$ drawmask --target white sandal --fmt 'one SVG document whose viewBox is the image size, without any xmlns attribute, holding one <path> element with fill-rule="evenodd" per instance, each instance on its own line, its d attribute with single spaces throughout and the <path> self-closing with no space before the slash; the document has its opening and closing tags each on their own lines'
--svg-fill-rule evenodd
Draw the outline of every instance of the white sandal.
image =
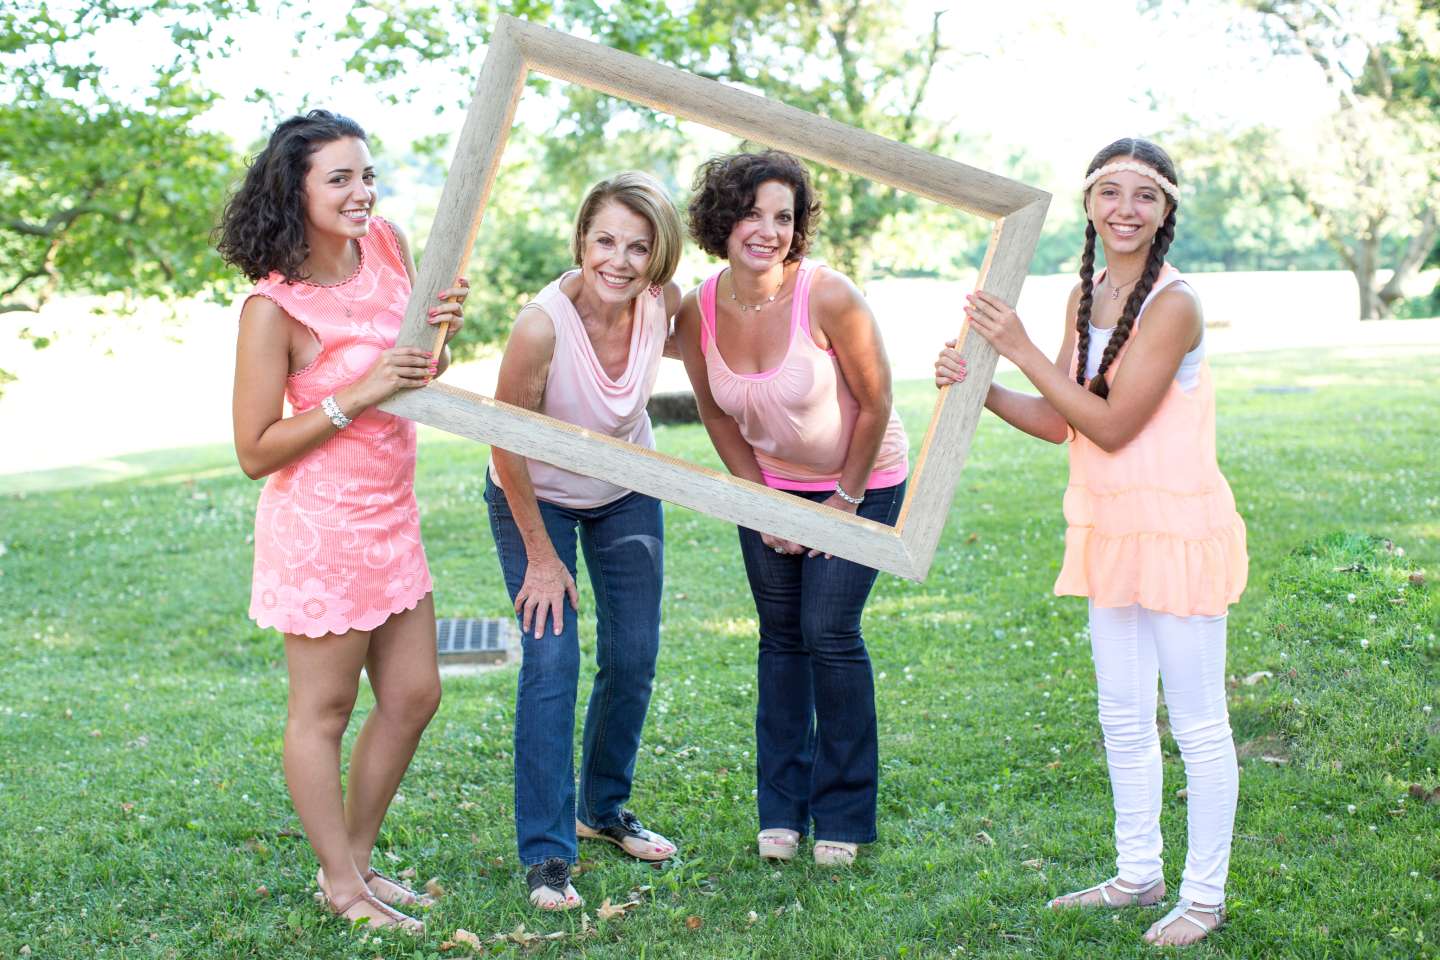
<svg viewBox="0 0 1440 960">
<path fill-rule="evenodd" d="M 1207 939 L 1209 935 L 1223 926 L 1227 919 L 1227 912 L 1223 902 L 1213 907 L 1199 906 L 1189 899 L 1181 898 L 1173 909 L 1153 925 L 1144 938 L 1149 944 L 1164 946 L 1189 946 Z M 1183 944 L 1156 944 L 1156 940 L 1163 935 L 1172 923 L 1184 919 L 1201 931 L 1201 935 L 1196 939 Z M 1214 926 L 1209 926 L 1189 915 L 1192 913 L 1208 915 L 1215 919 Z"/>
<path fill-rule="evenodd" d="M 813 853 L 815 864 L 822 866 L 834 866 L 847 867 L 853 864 L 857 856 L 859 844 L 850 842 L 821 840 L 817 839 L 814 846 Z"/>
<path fill-rule="evenodd" d="M 792 860 L 796 854 L 800 837 L 798 831 L 782 828 L 768 828 L 760 831 L 756 838 L 760 858 L 786 861 Z"/>
<path fill-rule="evenodd" d="M 1163 877 L 1140 889 L 1124 881 L 1118 875 L 1094 886 L 1070 893 L 1064 894 L 1049 901 L 1047 907 L 1051 909 L 1090 908 L 1098 908 L 1103 904 L 1090 904 L 1078 902 L 1085 895 L 1099 891 L 1104 907 L 1112 909 L 1141 906 L 1151 906 L 1163 899 L 1165 893 Z M 1127 899 L 1121 902 L 1117 902 L 1111 898 L 1110 891 L 1112 887 Z M 1147 903 L 1142 900 L 1144 896 L 1156 890 L 1157 886 L 1161 888 L 1158 896 Z"/>
</svg>

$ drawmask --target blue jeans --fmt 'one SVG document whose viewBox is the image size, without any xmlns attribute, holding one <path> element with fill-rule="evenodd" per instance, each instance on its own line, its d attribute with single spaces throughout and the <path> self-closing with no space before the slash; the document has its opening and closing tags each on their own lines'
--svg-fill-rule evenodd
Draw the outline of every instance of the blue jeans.
<svg viewBox="0 0 1440 960">
<path fill-rule="evenodd" d="M 878 738 L 872 669 L 861 633 L 861 616 L 877 571 L 844 559 L 777 554 L 763 543 L 758 533 L 741 527 L 738 535 L 759 621 L 758 704 L 756 718 L 758 811 L 760 828 L 787 828 L 805 836 L 813 819 L 816 839 L 863 843 L 875 841 L 878 782 Z M 904 481 L 893 487 L 868 490 L 857 515 L 893 526 L 907 486 Z M 795 493 L 817 503 L 829 498 L 830 492 Z"/>
<path fill-rule="evenodd" d="M 596 829 L 615 825 L 629 796 L 641 734 L 651 694 L 658 649 L 663 569 L 663 517 L 659 500 L 633 492 L 596 509 L 569 508 L 542 501 L 538 504 L 549 538 L 573 578 L 576 574 L 576 534 L 586 559 L 595 601 L 597 633 L 597 672 L 586 715 L 583 738 L 578 818 Z M 575 823 L 577 815 L 573 739 L 580 659 L 577 615 L 566 601 L 561 635 L 555 636 L 549 620 L 540 639 L 522 630 L 523 658 L 518 681 L 514 734 L 515 818 L 519 857 L 526 867 L 556 856 L 573 863 L 578 859 Z M 487 479 L 485 497 L 499 560 L 512 603 L 522 586 L 529 561 L 503 491 Z"/>
</svg>

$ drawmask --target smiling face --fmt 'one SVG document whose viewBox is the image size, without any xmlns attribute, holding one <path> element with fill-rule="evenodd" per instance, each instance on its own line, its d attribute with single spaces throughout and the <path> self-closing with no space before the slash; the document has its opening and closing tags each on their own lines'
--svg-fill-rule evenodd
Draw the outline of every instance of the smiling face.
<svg viewBox="0 0 1440 960">
<path fill-rule="evenodd" d="M 582 287 L 587 295 L 602 303 L 617 303 L 632 300 L 650 284 L 647 275 L 654 249 L 654 231 L 649 221 L 620 202 L 611 201 L 606 203 L 593 217 L 585 234 L 581 261 Z"/>
<path fill-rule="evenodd" d="M 1122 170 L 1106 174 L 1093 184 L 1086 197 L 1086 210 L 1105 248 L 1110 254 L 1124 254 L 1147 249 L 1164 221 L 1169 208 L 1167 196 L 1155 181 L 1139 173 Z"/>
<path fill-rule="evenodd" d="M 761 183 L 756 189 L 755 201 L 750 210 L 733 225 L 727 244 L 727 256 L 732 266 L 744 266 L 758 273 L 783 263 L 790 249 L 794 234 L 794 190 L 786 183 L 774 179 Z"/>
<path fill-rule="evenodd" d="M 304 200 L 307 234 L 318 233 L 353 239 L 365 236 L 368 232 L 371 214 L 378 195 L 375 185 L 373 162 L 365 142 L 357 138 L 344 138 L 327 143 L 311 154 L 304 184 Z"/>
</svg>

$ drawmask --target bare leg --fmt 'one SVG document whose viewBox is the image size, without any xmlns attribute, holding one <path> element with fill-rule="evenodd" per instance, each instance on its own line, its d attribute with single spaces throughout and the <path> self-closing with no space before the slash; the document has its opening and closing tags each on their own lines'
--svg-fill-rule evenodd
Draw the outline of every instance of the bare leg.
<svg viewBox="0 0 1440 960">
<path fill-rule="evenodd" d="M 421 736 L 438 707 L 441 691 L 437 665 L 433 600 L 428 594 L 413 609 L 394 615 L 374 631 L 365 666 L 377 703 L 366 719 L 352 749 L 344 814 L 349 830 L 349 847 L 355 868 L 363 876 L 369 869 L 371 854 L 386 812 L 410 763 Z"/>
<path fill-rule="evenodd" d="M 284 770 L 293 803 L 323 872 L 322 888 L 333 904 L 345 904 L 368 890 L 353 859 L 340 788 L 340 746 L 357 693 L 359 673 L 372 639 L 369 632 L 351 631 L 344 634 L 313 638 L 286 634 L 285 641 L 289 679 L 288 714 L 284 747 Z M 367 917 L 378 924 L 395 922 L 363 898 L 344 913 L 352 921 Z"/>
</svg>

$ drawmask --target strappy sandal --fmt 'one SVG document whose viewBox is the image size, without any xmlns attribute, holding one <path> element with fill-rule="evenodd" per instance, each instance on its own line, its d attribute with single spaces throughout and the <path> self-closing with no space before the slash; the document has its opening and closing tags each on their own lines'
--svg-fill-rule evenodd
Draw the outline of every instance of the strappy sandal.
<svg viewBox="0 0 1440 960">
<path fill-rule="evenodd" d="M 780 828 L 769 828 L 760 831 L 757 837 L 757 844 L 760 858 L 787 861 L 791 860 L 796 856 L 800 835 L 796 830 Z"/>
<path fill-rule="evenodd" d="M 642 861 L 659 862 L 670 859 L 676 852 L 676 846 L 666 838 L 644 828 L 634 813 L 628 810 L 620 810 L 619 822 L 609 827 L 595 828 L 576 820 L 576 833 L 578 838 L 602 840 L 616 845 L 626 854 Z"/>
<path fill-rule="evenodd" d="M 814 861 L 817 865 L 847 867 L 853 865 L 858 853 L 859 844 L 850 842 L 822 840 L 817 839 L 814 845 L 813 852 Z"/>
<path fill-rule="evenodd" d="M 431 895 L 419 893 L 402 882 L 380 873 L 372 867 L 361 877 L 377 898 L 390 905 L 423 908 L 432 907 L 436 901 Z M 374 881 L 380 881 L 379 886 Z"/>
<path fill-rule="evenodd" d="M 529 891 L 529 900 L 532 905 L 540 909 L 552 911 L 563 911 L 583 906 L 583 901 L 570 883 L 570 864 L 562 858 L 551 857 L 541 863 L 533 865 L 527 872 L 526 881 Z"/>
<path fill-rule="evenodd" d="M 1163 877 L 1145 887 L 1138 888 L 1122 881 L 1118 875 L 1097 885 L 1054 898 L 1046 904 L 1050 909 L 1095 908 L 1105 907 L 1111 909 L 1151 906 L 1161 901 L 1166 893 Z M 1079 901 L 1086 895 L 1098 891 L 1103 903 L 1083 903 Z M 1113 887 L 1124 899 L 1119 901 L 1113 900 L 1109 891 Z M 1152 892 L 1156 895 L 1147 899 Z"/>
<path fill-rule="evenodd" d="M 363 924 L 372 929 L 382 929 L 393 928 L 409 934 L 419 935 L 424 933 L 424 926 L 422 922 L 399 911 L 380 900 L 367 888 L 338 905 L 332 900 L 322 884 L 320 890 L 322 901 L 329 912 L 336 916 L 349 920 L 353 926 Z M 348 911 L 363 902 L 378 912 L 380 917 L 349 918 L 345 916 Z M 320 875 L 317 871 L 317 884 L 320 880 Z"/>
<path fill-rule="evenodd" d="M 1146 943 L 1157 946 L 1189 946 L 1207 939 L 1210 934 L 1224 925 L 1228 918 L 1224 903 L 1213 907 L 1199 906 L 1189 899 L 1181 898 L 1173 909 L 1153 925 L 1143 936 Z M 1194 939 L 1180 943 L 1161 944 L 1156 941 L 1178 920 L 1185 920 L 1201 931 L 1200 935 Z M 1207 915 L 1215 919 L 1214 925 L 1210 926 L 1190 915 L 1191 913 Z"/>
</svg>

